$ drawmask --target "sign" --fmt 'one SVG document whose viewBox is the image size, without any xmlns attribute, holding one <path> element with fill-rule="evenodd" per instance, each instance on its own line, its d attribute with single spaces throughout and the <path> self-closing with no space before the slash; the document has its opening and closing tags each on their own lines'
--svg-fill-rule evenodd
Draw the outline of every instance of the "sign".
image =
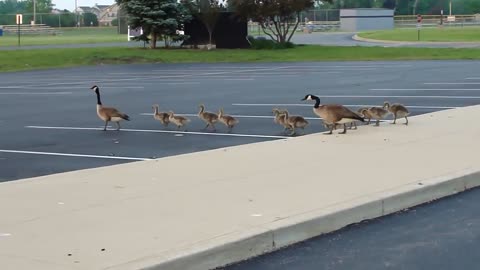
<svg viewBox="0 0 480 270">
<path fill-rule="evenodd" d="M 417 29 L 419 29 L 423 26 L 422 25 L 421 23 L 417 23 L 416 26 Z"/>
<path fill-rule="evenodd" d="M 447 16 L 447 21 L 450 22 L 455 22 L 455 16 Z"/>
<path fill-rule="evenodd" d="M 421 23 L 423 19 L 421 15 L 419 13 L 417 16 L 417 23 Z"/>
<path fill-rule="evenodd" d="M 16 14 L 16 24 L 23 24 L 23 15 L 21 14 Z"/>
</svg>

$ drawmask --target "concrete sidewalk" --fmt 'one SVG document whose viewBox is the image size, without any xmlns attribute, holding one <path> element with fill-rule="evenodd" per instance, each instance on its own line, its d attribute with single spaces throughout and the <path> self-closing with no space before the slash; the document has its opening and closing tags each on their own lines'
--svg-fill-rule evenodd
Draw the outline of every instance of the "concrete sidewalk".
<svg viewBox="0 0 480 270">
<path fill-rule="evenodd" d="M 480 161 L 478 157 L 480 130 L 477 118 L 480 114 L 480 105 L 411 117 L 409 126 L 382 123 L 381 127 L 363 126 L 344 135 L 331 135 L 315 134 L 286 140 L 272 141 L 129 164 L 67 173 L 10 182 L 0 184 L 0 270 L 132 269 L 210 269 L 266 252 L 366 219 L 377 217 L 470 188 L 480 184 Z"/>
</svg>

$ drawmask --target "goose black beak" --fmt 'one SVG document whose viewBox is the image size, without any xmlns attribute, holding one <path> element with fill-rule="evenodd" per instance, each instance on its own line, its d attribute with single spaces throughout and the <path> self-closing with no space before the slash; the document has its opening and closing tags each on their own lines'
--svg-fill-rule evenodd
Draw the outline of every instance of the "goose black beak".
<svg viewBox="0 0 480 270">
<path fill-rule="evenodd" d="M 306 99 L 307 98 L 303 98 L 302 100 L 301 98 L 301 101 L 305 101 Z"/>
</svg>

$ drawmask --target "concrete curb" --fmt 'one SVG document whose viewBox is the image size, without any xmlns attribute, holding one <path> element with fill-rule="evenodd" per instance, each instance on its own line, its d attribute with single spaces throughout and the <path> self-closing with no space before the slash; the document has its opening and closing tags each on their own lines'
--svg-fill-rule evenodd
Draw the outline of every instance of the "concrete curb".
<svg viewBox="0 0 480 270">
<path fill-rule="evenodd" d="M 405 185 L 389 191 L 376 194 L 370 194 L 352 201 L 347 202 L 284 220 L 280 220 L 273 225 L 255 229 L 241 235 L 237 235 L 237 239 L 220 246 L 212 246 L 202 250 L 192 247 L 189 252 L 181 255 L 174 259 L 161 264 L 146 268 L 150 270 L 195 270 L 216 269 L 236 263 L 292 245 L 320 235 L 336 231 L 346 226 L 366 220 L 377 218 L 465 191 L 480 186 L 480 171 L 468 169 L 455 173 Z"/>
<path fill-rule="evenodd" d="M 389 44 L 406 45 L 479 45 L 480 47 L 480 42 L 473 42 L 475 41 L 469 42 L 415 42 L 401 41 L 381 40 L 365 38 L 358 36 L 358 34 L 352 35 L 352 39 L 356 41 L 366 42 L 379 43 Z"/>
</svg>

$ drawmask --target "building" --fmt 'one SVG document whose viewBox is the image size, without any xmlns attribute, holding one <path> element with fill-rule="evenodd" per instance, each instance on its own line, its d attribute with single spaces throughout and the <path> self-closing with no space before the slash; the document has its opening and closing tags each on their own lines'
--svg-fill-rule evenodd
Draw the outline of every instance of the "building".
<svg viewBox="0 0 480 270">
<path fill-rule="evenodd" d="M 92 13 L 96 15 L 99 22 L 99 26 L 112 26 L 112 24 L 113 20 L 117 19 L 119 7 L 117 3 L 110 5 L 101 5 L 95 4 L 93 7 L 81 6 L 76 9 L 75 12 L 81 15 L 87 13 Z"/>
<path fill-rule="evenodd" d="M 394 29 L 394 10 L 390 9 L 372 8 L 360 8 L 356 9 L 340 9 L 340 24 L 341 30 L 346 31 L 354 31 L 352 32 L 361 31 L 375 30 L 386 29 Z"/>
</svg>

